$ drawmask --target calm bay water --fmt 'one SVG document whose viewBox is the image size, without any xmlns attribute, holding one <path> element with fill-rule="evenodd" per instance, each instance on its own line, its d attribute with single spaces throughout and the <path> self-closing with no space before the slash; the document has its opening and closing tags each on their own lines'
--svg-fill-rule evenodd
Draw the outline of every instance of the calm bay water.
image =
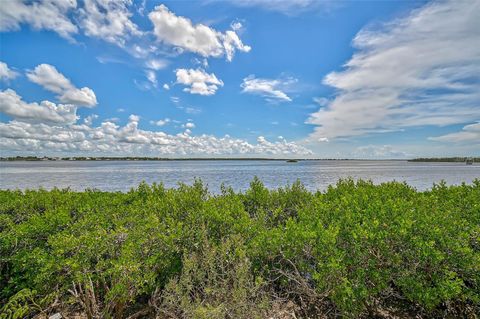
<svg viewBox="0 0 480 319">
<path fill-rule="evenodd" d="M 175 187 L 181 182 L 191 184 L 195 177 L 201 178 L 212 192 L 218 192 L 222 182 L 236 190 L 245 190 L 254 176 L 258 176 L 270 189 L 292 183 L 299 178 L 309 190 L 323 190 L 341 178 L 369 179 L 376 183 L 395 180 L 404 181 L 420 190 L 430 189 L 434 182 L 444 180 L 449 184 L 470 183 L 476 178 L 480 178 L 480 164 L 468 165 L 461 163 L 418 163 L 403 161 L 361 161 L 353 160 L 343 161 L 321 160 L 288 163 L 284 161 L 259 161 L 241 160 L 219 161 L 207 161 L 51 161 L 29 162 L 0 162 L 0 189 L 7 189 L 64 188 L 69 187 L 76 190 L 83 190 L 87 188 L 93 188 L 110 191 L 126 191 L 136 186 L 143 180 L 149 183 L 162 182 L 168 187 Z"/>
</svg>

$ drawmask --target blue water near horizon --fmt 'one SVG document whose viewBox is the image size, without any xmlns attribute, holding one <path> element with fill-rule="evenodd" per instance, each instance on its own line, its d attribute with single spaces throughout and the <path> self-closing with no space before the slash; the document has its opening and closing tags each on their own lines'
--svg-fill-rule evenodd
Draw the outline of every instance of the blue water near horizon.
<svg viewBox="0 0 480 319">
<path fill-rule="evenodd" d="M 463 182 L 470 183 L 475 179 L 480 179 L 480 164 L 466 165 L 462 163 L 427 163 L 392 160 L 373 161 L 365 160 L 313 160 L 290 163 L 283 161 L 259 160 L 173 160 L 168 161 L 24 161 L 0 162 L 0 189 L 33 189 L 42 188 L 47 189 L 68 187 L 75 190 L 96 189 L 107 191 L 127 191 L 141 182 L 154 183 L 162 183 L 167 187 L 177 187 L 180 182 L 191 184 L 195 178 L 201 178 L 212 193 L 218 193 L 223 182 L 237 191 L 244 191 L 255 176 L 259 177 L 268 188 L 276 188 L 291 184 L 298 179 L 310 190 L 324 190 L 330 185 L 334 184 L 341 178 L 348 178 L 372 180 L 375 184 L 394 180 L 404 182 L 420 190 L 426 190 L 443 180 L 450 185 L 459 184 Z"/>
</svg>

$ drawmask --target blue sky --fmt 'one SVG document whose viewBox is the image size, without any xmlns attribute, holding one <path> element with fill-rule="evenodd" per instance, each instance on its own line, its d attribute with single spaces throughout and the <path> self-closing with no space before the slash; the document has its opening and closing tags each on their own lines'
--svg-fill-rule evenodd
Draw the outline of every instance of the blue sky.
<svg viewBox="0 0 480 319">
<path fill-rule="evenodd" d="M 480 155 L 480 1 L 346 1 L 278 0 L 271 2 L 259 0 L 225 1 L 104 1 L 46 0 L 41 2 L 6 0 L 0 8 L 0 84 L 0 155 L 125 155 L 178 157 L 195 156 L 241 157 L 400 158 L 424 156 Z"/>
</svg>

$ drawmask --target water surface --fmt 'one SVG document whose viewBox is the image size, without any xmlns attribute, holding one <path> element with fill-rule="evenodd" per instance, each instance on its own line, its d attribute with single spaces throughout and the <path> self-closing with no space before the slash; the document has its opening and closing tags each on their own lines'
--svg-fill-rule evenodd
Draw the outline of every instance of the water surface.
<svg viewBox="0 0 480 319">
<path fill-rule="evenodd" d="M 36 161 L 0 162 L 0 189 L 7 189 L 64 188 L 69 187 L 76 190 L 83 190 L 87 188 L 94 188 L 109 191 L 126 191 L 136 186 L 143 180 L 149 183 L 161 182 L 168 187 L 176 187 L 179 182 L 192 183 L 195 177 L 201 178 L 209 187 L 212 192 L 218 192 L 222 182 L 236 190 L 245 190 L 254 176 L 258 176 L 270 189 L 290 184 L 299 179 L 310 190 L 323 190 L 341 178 L 369 179 L 376 183 L 395 180 L 404 181 L 420 190 L 428 189 L 435 183 L 445 180 L 447 184 L 471 183 L 475 178 L 480 178 L 480 164 L 468 165 L 461 163 L 424 163 L 401 161 L 367 161 L 349 160 L 345 161 L 329 160 L 300 161 L 296 163 L 288 163 L 284 161 L 239 160 L 219 161 L 194 161 L 185 160 L 181 161 Z"/>
</svg>

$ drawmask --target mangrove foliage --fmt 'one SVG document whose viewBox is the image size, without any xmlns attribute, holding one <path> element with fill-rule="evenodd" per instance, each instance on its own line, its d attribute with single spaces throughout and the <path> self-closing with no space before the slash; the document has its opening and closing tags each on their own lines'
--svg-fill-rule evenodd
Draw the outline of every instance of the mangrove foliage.
<svg viewBox="0 0 480 319">
<path fill-rule="evenodd" d="M 38 318 L 60 313 L 65 317 L 76 315 L 86 318 L 306 318 L 369 317 L 476 318 L 480 308 L 480 180 L 457 186 L 435 185 L 428 191 L 421 192 L 403 183 L 391 182 L 378 185 L 365 181 L 342 180 L 324 192 L 310 192 L 299 183 L 275 190 L 266 189 L 260 180 L 254 178 L 249 189 L 240 193 L 224 186 L 220 194 L 211 194 L 201 181 L 169 190 L 160 184 L 141 184 L 127 193 L 92 190 L 77 192 L 66 189 L 16 191 L 0 190 L 0 318 Z"/>
</svg>

